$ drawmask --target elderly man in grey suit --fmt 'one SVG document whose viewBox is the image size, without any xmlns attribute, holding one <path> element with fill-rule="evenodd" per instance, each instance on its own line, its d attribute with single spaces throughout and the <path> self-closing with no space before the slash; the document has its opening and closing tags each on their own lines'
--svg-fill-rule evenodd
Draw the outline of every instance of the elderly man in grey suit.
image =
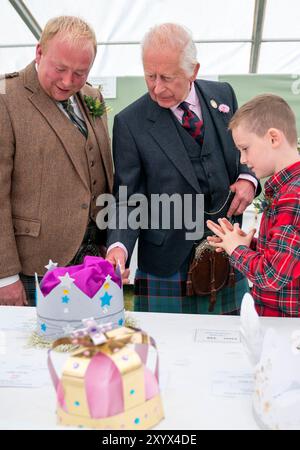
<svg viewBox="0 0 300 450">
<path fill-rule="evenodd" d="M 0 202 L 1 206 L 0 223 L 0 305 L 15 305 L 34 304 L 34 274 L 43 275 L 50 259 L 60 265 L 80 262 L 85 254 L 98 255 L 105 240 L 97 228 L 95 221 L 99 208 L 95 205 L 98 195 L 112 191 L 112 164 L 106 116 L 95 115 L 89 106 L 102 98 L 100 92 L 85 83 L 96 55 L 97 43 L 93 30 L 79 18 L 66 16 L 53 19 L 47 23 L 36 49 L 36 59 L 22 71 L 6 75 L 5 90 L 0 97 Z"/>
<path fill-rule="evenodd" d="M 127 186 L 129 196 L 136 193 L 143 194 L 150 202 L 151 194 L 189 194 L 194 197 L 198 194 L 204 194 L 204 210 L 218 217 L 218 213 L 233 216 L 239 221 L 244 210 L 253 200 L 257 187 L 257 181 L 247 167 L 240 164 L 238 153 L 227 128 L 230 119 L 237 108 L 235 94 L 229 84 L 196 79 L 200 65 L 197 61 L 196 48 L 189 31 L 179 25 L 170 23 L 156 26 L 149 31 L 144 38 L 142 50 L 145 79 L 149 92 L 119 113 L 115 118 L 113 134 L 113 149 L 115 168 L 115 192 L 118 196 L 119 186 Z M 186 239 L 187 228 L 176 229 L 173 223 L 167 231 L 161 226 L 136 229 L 117 229 L 109 231 L 107 258 L 113 263 L 128 264 L 135 242 L 138 237 L 138 268 L 135 278 L 135 309 L 142 311 L 188 313 L 208 313 L 210 296 L 187 295 L 186 284 L 189 261 L 194 247 L 193 240 Z M 218 292 L 213 314 L 235 314 L 239 312 L 242 296 L 248 289 L 247 281 L 240 273 L 235 272 L 235 286 L 226 286 Z"/>
</svg>

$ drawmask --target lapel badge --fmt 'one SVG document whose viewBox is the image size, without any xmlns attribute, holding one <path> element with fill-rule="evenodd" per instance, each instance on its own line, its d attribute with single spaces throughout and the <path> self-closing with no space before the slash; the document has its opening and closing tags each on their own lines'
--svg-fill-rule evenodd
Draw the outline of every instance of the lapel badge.
<svg viewBox="0 0 300 450">
<path fill-rule="evenodd" d="M 218 106 L 217 102 L 213 99 L 210 100 L 210 104 L 215 110 Z"/>
</svg>

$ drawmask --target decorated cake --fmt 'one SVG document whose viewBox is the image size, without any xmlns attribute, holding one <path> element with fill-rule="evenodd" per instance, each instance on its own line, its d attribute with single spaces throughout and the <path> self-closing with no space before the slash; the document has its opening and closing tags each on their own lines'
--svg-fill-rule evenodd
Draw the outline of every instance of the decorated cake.
<svg viewBox="0 0 300 450">
<path fill-rule="evenodd" d="M 300 335 L 298 330 L 292 334 L 291 339 L 284 336 L 280 336 L 278 332 L 271 328 L 267 328 L 263 344 L 261 357 L 259 362 L 255 368 L 255 375 L 253 403 L 253 408 L 254 416 L 261 427 L 266 429 L 289 430 L 300 430 Z M 299 338 L 293 339 L 293 335 L 298 337 Z"/>
<path fill-rule="evenodd" d="M 121 275 L 120 270 L 113 267 L 111 263 L 100 257 L 86 256 L 81 265 L 65 267 L 57 267 L 57 264 L 50 261 L 47 267 L 47 271 L 40 284 L 36 274 L 36 293 L 37 327 L 36 333 L 41 337 L 51 341 L 61 337 L 82 326 L 82 319 L 93 318 L 97 324 L 111 323 L 113 327 L 121 327 L 124 323 L 124 304 Z"/>
<path fill-rule="evenodd" d="M 161 421 L 164 416 L 159 389 L 158 358 L 155 341 L 143 331 L 130 327 L 123 327 L 112 329 L 110 325 L 98 325 L 93 319 L 83 321 L 84 327 L 72 333 L 69 337 L 61 338 L 53 343 L 53 347 L 68 344 L 79 346 L 65 362 L 61 377 L 57 376 L 51 349 L 48 354 L 48 365 L 57 396 L 57 412 L 58 422 L 64 425 L 84 427 L 99 429 L 129 429 L 138 430 L 151 428 Z M 150 349 L 154 352 L 155 359 L 152 358 L 152 371 L 147 365 L 149 359 L 147 354 Z"/>
</svg>

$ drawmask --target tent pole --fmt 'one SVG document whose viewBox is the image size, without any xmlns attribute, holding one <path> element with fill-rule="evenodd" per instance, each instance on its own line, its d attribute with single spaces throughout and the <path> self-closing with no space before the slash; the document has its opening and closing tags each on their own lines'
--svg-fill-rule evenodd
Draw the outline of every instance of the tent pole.
<svg viewBox="0 0 300 450">
<path fill-rule="evenodd" d="M 250 60 L 249 69 L 249 73 L 257 73 L 259 58 L 260 51 L 262 39 L 264 20 L 265 16 L 266 4 L 267 0 L 256 0 L 255 2 L 254 15 L 252 35 L 252 42 Z"/>
<path fill-rule="evenodd" d="M 30 30 L 37 40 L 39 40 L 42 32 L 42 29 L 22 0 L 9 0 L 9 1 L 26 25 Z"/>
</svg>

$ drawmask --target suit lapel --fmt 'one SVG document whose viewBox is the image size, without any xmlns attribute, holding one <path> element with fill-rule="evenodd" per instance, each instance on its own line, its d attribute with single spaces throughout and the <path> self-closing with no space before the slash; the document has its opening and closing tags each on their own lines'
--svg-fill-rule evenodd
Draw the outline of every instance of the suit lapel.
<svg viewBox="0 0 300 450">
<path fill-rule="evenodd" d="M 50 126 L 54 131 L 61 142 L 63 146 L 85 186 L 88 188 L 87 180 L 82 162 L 82 156 L 78 149 L 78 140 L 83 139 L 83 137 L 80 133 L 69 120 L 58 108 L 54 101 L 50 97 L 46 98 L 46 93 L 45 95 L 42 90 L 40 93 L 33 94 L 31 98 L 29 99 L 45 118 Z M 74 129 L 78 132 L 78 136 L 74 135 Z"/>
<path fill-rule="evenodd" d="M 160 107 L 151 101 L 148 113 L 148 119 L 154 122 L 149 131 L 151 135 L 167 156 L 186 180 L 197 192 L 201 192 L 199 184 L 194 170 L 185 148 L 176 128 L 176 126 L 169 110 Z"/>
<path fill-rule="evenodd" d="M 25 69 L 24 86 L 30 90 L 29 101 L 36 107 L 52 129 L 53 129 L 73 164 L 75 169 L 86 187 L 88 188 L 87 179 L 82 161 L 82 156 L 78 150 L 78 140 L 83 138 L 80 132 L 78 130 L 78 137 L 74 136 L 74 127 L 67 117 L 60 111 L 54 100 L 51 99 L 44 91 L 39 84 L 34 64 L 33 63 Z"/>
<path fill-rule="evenodd" d="M 218 135 L 224 155 L 225 159 L 230 168 L 231 163 L 235 167 L 236 154 L 233 150 L 233 145 L 232 141 L 231 134 L 227 129 L 229 121 L 232 116 L 232 110 L 231 114 L 227 115 L 219 111 L 218 108 L 213 108 L 211 105 L 211 100 L 215 100 L 218 105 L 225 102 L 222 99 L 216 98 L 216 94 L 208 89 L 207 90 L 200 81 L 196 81 L 196 91 L 200 92 L 201 96 L 200 100 L 201 108 L 203 115 L 204 123 L 205 125 L 205 117 L 208 113 L 211 118 Z M 228 148 L 231 151 L 227 151 Z"/>
</svg>

